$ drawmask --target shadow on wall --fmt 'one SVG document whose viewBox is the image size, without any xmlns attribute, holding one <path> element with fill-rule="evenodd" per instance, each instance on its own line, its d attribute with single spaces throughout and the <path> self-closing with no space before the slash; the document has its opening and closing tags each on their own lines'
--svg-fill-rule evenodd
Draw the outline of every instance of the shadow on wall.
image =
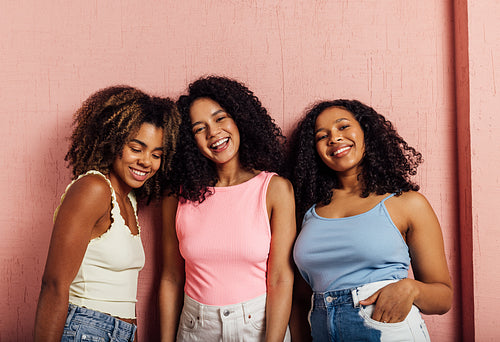
<svg viewBox="0 0 500 342">
<path fill-rule="evenodd" d="M 159 286 L 161 275 L 162 259 L 162 249 L 161 242 L 162 238 L 161 227 L 161 203 L 159 202 L 153 202 L 148 206 L 141 204 L 139 207 L 139 219 L 141 227 L 141 236 L 146 256 L 146 261 L 145 266 L 139 275 L 137 312 L 138 322 L 138 337 L 139 341 L 158 341 L 160 338 L 160 326 L 158 300 Z"/>
</svg>

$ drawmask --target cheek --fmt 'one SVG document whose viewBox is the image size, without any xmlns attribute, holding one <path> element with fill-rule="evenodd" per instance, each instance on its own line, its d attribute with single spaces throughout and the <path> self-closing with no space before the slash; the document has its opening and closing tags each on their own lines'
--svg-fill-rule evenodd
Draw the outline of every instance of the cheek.
<svg viewBox="0 0 500 342">
<path fill-rule="evenodd" d="M 327 163 L 326 152 L 326 146 L 325 148 L 321 148 L 323 147 L 319 145 L 316 145 L 316 152 L 319 157 L 325 164 Z"/>
<path fill-rule="evenodd" d="M 159 169 L 161 165 L 162 160 L 160 158 L 159 160 L 155 160 L 153 163 L 152 171 L 152 175 L 154 175 Z"/>
<path fill-rule="evenodd" d="M 204 149 L 206 146 L 206 140 L 202 137 L 199 135 L 195 135 L 194 138 L 196 146 L 203 154 Z"/>
</svg>

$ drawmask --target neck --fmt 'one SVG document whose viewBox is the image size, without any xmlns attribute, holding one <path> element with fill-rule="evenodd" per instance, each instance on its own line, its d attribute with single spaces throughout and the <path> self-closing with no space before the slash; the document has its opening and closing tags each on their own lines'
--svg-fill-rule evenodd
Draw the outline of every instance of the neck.
<svg viewBox="0 0 500 342">
<path fill-rule="evenodd" d="M 362 181 L 360 180 L 361 176 L 360 171 L 356 171 L 358 172 L 352 172 L 348 174 L 344 174 L 340 173 L 338 175 L 339 182 L 341 183 L 341 190 L 350 193 L 360 194 L 362 190 Z"/>
<path fill-rule="evenodd" d="M 252 171 L 245 170 L 239 162 L 229 163 L 217 165 L 218 182 L 217 182 L 216 186 L 229 186 L 241 184 L 251 178 L 255 175 L 255 171 L 251 170 Z"/>
<path fill-rule="evenodd" d="M 113 188 L 115 192 L 120 198 L 124 198 L 128 196 L 128 195 L 132 189 L 131 187 L 127 185 L 112 172 L 110 172 L 107 176 L 110 181 Z"/>
</svg>

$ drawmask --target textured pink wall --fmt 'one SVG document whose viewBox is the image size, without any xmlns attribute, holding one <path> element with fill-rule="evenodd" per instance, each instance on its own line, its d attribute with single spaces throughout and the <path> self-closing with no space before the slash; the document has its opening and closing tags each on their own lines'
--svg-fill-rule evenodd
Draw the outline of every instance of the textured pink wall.
<svg viewBox="0 0 500 342">
<path fill-rule="evenodd" d="M 0 112 L 4 121 L 0 128 L 0 143 L 4 164 L 0 185 L 5 195 L 0 224 L 2 235 L 0 242 L 0 341 L 31 341 L 35 308 L 51 230 L 51 215 L 70 176 L 63 161 L 73 112 L 84 98 L 97 89 L 111 84 L 128 83 L 156 94 L 176 96 L 185 89 L 187 83 L 200 75 L 209 73 L 224 74 L 243 80 L 260 98 L 287 134 L 307 105 L 321 98 L 356 98 L 374 106 L 394 122 L 402 135 L 422 152 L 426 161 L 419 173 L 418 180 L 440 218 L 445 235 L 446 251 L 456 288 L 460 290 L 457 180 L 453 13 L 452 3 L 438 0 L 406 1 L 393 0 L 285 1 L 258 0 L 168 1 L 74 2 L 22 0 L 3 0 L 0 15 Z M 138 312 L 142 341 L 154 340 L 158 330 L 155 302 L 159 247 L 156 242 L 159 234 L 157 208 L 149 207 L 141 213 L 144 243 L 147 250 L 147 264 L 141 275 Z M 432 337 L 438 341 L 457 341 L 460 335 L 460 300 L 457 294 L 453 310 L 444 316 L 426 317 Z M 497 252 L 491 247 L 496 241 L 481 231 L 482 257 L 493 263 Z M 474 161 L 488 177 L 488 163 L 481 152 Z M 480 197 L 473 202 L 488 212 L 495 203 Z M 478 294 L 478 301 L 485 300 L 486 288 Z M 492 82 L 486 86 L 489 93 L 497 90 Z M 488 126 L 485 120 L 478 123 L 478 130 Z M 484 191 L 493 191 L 493 186 L 484 184 Z M 481 135 L 476 130 L 471 139 L 479 139 Z M 493 116 L 484 105 L 484 116 Z M 491 65 L 496 55 L 485 61 Z M 491 39 L 486 33 L 472 32 Z M 479 97 L 472 102 L 484 104 Z M 476 87 L 481 88 L 479 76 Z"/>
<path fill-rule="evenodd" d="M 500 341 L 499 320 L 496 310 L 500 305 L 500 276 L 498 269 L 500 238 L 498 226 L 499 219 L 498 212 L 500 189 L 500 140 L 498 136 L 500 129 L 500 118 L 499 114 L 500 102 L 500 22 L 500 2 L 468 1 L 469 70 L 470 114 L 472 222 L 474 279 L 474 307 L 475 341 Z"/>
</svg>

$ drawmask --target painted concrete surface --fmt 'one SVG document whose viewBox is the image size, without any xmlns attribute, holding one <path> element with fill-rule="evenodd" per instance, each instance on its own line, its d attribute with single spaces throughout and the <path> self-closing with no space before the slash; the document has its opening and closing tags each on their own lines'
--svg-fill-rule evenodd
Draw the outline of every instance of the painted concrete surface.
<svg viewBox="0 0 500 342">
<path fill-rule="evenodd" d="M 452 1 L 425 0 L 416 2 L 393 0 L 321 1 L 221 0 L 199 1 L 110 1 L 76 2 L 20 0 L 3 0 L 0 15 L 0 112 L 3 122 L 0 126 L 0 143 L 5 171 L 0 179 L 5 198 L 1 216 L 0 265 L 0 341 L 31 341 L 35 309 L 51 231 L 52 214 L 70 177 L 63 160 L 71 130 L 72 115 L 82 101 L 95 90 L 113 84 L 130 84 L 157 95 L 176 97 L 184 91 L 189 82 L 204 74 L 223 74 L 242 80 L 253 90 L 288 135 L 307 106 L 320 99 L 356 98 L 374 107 L 393 121 L 401 135 L 423 153 L 425 161 L 416 178 L 440 219 L 445 239 L 446 251 L 455 287 L 460 291 L 460 231 L 458 226 L 456 86 L 455 82 L 453 8 Z M 478 120 L 471 120 L 473 214 L 482 219 L 474 224 L 475 305 L 481 307 L 491 293 L 490 283 L 497 281 L 489 270 L 499 256 L 492 215 L 497 199 L 492 195 L 498 188 L 498 153 L 494 149 L 497 123 L 492 101 L 498 101 L 495 63 L 499 50 L 495 45 L 485 51 L 480 41 L 472 58 L 474 75 L 471 79 L 471 107 Z M 148 262 L 140 275 L 138 313 L 141 342 L 157 340 L 159 326 L 156 300 L 160 253 L 158 207 L 150 206 L 139 213 Z M 461 335 L 461 303 L 457 294 L 452 310 L 445 316 L 425 316 L 432 338 L 437 341 L 458 341 Z M 499 26 L 487 8 L 476 6 L 471 14 L 491 19 L 483 25 L 472 24 L 469 40 L 479 37 L 490 43 L 498 44 L 490 33 Z M 492 335 L 493 319 L 487 320 L 490 308 L 477 309 L 476 328 L 486 340 Z"/>
</svg>

